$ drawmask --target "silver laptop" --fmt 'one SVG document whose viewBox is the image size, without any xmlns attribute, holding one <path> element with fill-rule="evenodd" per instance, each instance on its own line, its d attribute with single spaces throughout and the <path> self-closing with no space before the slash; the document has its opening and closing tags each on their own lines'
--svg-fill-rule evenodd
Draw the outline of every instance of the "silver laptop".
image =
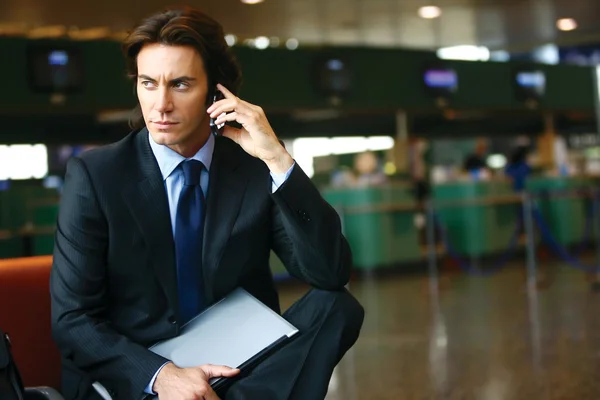
<svg viewBox="0 0 600 400">
<path fill-rule="evenodd" d="M 148 349 L 170 360 L 176 365 L 183 368 L 207 364 L 222 365 L 241 369 L 250 368 L 288 341 L 299 332 L 294 326 L 243 289 L 238 288 L 223 299 L 216 303 L 183 326 L 179 336 L 155 344 Z M 223 378 L 215 378 L 210 382 L 213 389 L 217 389 L 227 380 Z"/>
</svg>

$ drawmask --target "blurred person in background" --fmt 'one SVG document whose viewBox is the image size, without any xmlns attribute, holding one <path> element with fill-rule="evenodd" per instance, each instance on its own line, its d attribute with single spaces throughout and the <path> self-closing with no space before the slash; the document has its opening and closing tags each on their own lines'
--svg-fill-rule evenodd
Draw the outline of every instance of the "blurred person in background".
<svg viewBox="0 0 600 400">
<path fill-rule="evenodd" d="M 429 179 L 429 166 L 427 165 L 426 154 L 429 149 L 426 141 L 420 138 L 411 137 L 409 141 L 409 156 L 408 164 L 410 176 L 413 186 L 413 190 L 415 198 L 420 209 L 424 209 L 425 202 L 426 202 L 430 195 L 431 189 Z"/>
<path fill-rule="evenodd" d="M 486 161 L 487 149 L 487 144 L 485 139 L 478 139 L 476 143 L 474 152 L 468 155 L 464 162 L 463 168 L 473 180 L 477 181 L 482 179 L 486 179 L 490 176 L 488 168 Z"/>
<path fill-rule="evenodd" d="M 114 399 L 141 399 L 147 395 L 158 395 L 161 400 L 214 399 L 324 399 L 335 366 L 357 339 L 363 320 L 363 308 L 344 287 L 349 280 L 352 258 L 337 215 L 278 140 L 261 108 L 236 97 L 242 74 L 225 40 L 222 26 L 204 13 L 190 9 L 173 9 L 153 15 L 138 25 L 123 43 L 130 77 L 134 80 L 139 104 L 135 130 L 118 142 L 69 159 L 58 220 L 50 284 L 53 334 L 62 356 L 62 391 L 67 399 L 98 399 L 93 384 L 100 383 Z M 280 304 L 268 261 L 273 249 L 292 275 L 314 288 L 282 315 L 300 331 L 299 336 L 251 370 L 243 373 L 228 366 L 206 365 L 183 369 L 147 349 L 156 342 L 177 336 L 183 324 L 240 286 L 279 314 Z M 232 377 L 233 383 L 225 392 L 215 393 L 208 382 L 212 377 Z M 211 117 L 218 124 L 237 122 L 241 129 L 226 125 L 221 133 L 211 130 Z M 215 102 L 216 89 L 224 96 Z"/>
<path fill-rule="evenodd" d="M 512 182 L 513 188 L 516 192 L 520 192 L 524 191 L 527 178 L 531 172 L 531 168 L 527 162 L 528 148 L 524 146 L 518 146 L 511 156 L 509 161 L 505 169 L 505 173 Z"/>
<path fill-rule="evenodd" d="M 413 193 L 416 203 L 417 212 L 415 213 L 414 220 L 415 227 L 418 231 L 419 237 L 419 242 L 423 244 L 427 243 L 426 228 L 427 221 L 426 212 L 426 203 L 431 194 L 431 184 L 429 178 L 429 168 L 427 164 L 427 159 L 428 145 L 426 141 L 420 138 L 414 137 L 409 138 L 408 164 L 409 174 L 413 188 Z"/>
<path fill-rule="evenodd" d="M 357 187 L 366 187 L 382 185 L 387 182 L 387 177 L 381 169 L 379 160 L 373 151 L 364 151 L 366 152 L 358 153 L 354 158 L 354 168 L 357 173 L 356 181 L 355 183 Z"/>
</svg>

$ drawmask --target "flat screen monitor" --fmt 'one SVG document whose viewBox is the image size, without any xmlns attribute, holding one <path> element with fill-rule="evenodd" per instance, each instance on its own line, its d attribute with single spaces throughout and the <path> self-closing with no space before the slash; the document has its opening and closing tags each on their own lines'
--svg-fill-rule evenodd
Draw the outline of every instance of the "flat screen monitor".
<svg viewBox="0 0 600 400">
<path fill-rule="evenodd" d="M 424 77 L 423 77 L 425 85 L 430 89 L 447 91 L 452 92 L 456 91 L 458 88 L 458 77 L 455 71 L 451 69 L 446 69 L 436 68 L 434 69 L 427 69 L 424 73 Z"/>
<path fill-rule="evenodd" d="M 348 61 L 340 57 L 332 57 L 324 59 L 318 59 L 315 66 L 316 80 L 317 88 L 327 96 L 343 96 L 349 93 L 352 88 L 352 68 Z"/>
<path fill-rule="evenodd" d="M 27 63 L 29 74 L 29 81 L 32 91 L 39 93 L 63 93 L 80 92 L 83 88 L 83 66 L 81 52 L 77 47 L 63 46 L 37 45 L 29 45 L 27 55 Z"/>
<path fill-rule="evenodd" d="M 514 71 L 514 82 L 513 82 L 516 98 L 521 101 L 534 100 L 538 101 L 544 96 L 546 87 L 546 77 L 543 71 L 532 69 L 523 69 Z"/>
</svg>

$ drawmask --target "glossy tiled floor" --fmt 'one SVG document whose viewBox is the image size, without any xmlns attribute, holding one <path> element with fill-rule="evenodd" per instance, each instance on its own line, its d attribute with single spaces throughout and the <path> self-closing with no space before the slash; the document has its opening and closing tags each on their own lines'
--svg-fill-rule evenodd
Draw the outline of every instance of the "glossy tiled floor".
<svg viewBox="0 0 600 400">
<path fill-rule="evenodd" d="M 553 280 L 548 286 L 538 290 L 528 290 L 522 268 L 512 267 L 490 277 L 469 277 L 457 274 L 442 279 L 439 291 L 430 292 L 428 277 L 402 276 L 355 280 L 349 288 L 367 310 L 361 338 L 338 367 L 332 380 L 327 400 L 444 399 L 511 400 L 600 399 L 600 293 L 593 293 L 584 273 L 564 267 L 551 268 Z M 287 307 L 304 292 L 305 288 L 283 287 L 281 291 L 282 306 Z"/>
</svg>

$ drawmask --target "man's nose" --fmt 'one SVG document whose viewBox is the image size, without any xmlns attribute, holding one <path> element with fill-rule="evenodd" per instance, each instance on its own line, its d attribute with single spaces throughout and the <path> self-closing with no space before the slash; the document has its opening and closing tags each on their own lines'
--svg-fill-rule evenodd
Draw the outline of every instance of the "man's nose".
<svg viewBox="0 0 600 400">
<path fill-rule="evenodd" d="M 160 88 L 159 91 L 157 101 L 155 107 L 156 110 L 162 113 L 171 111 L 173 106 L 171 97 L 170 92 L 167 88 Z"/>
</svg>

